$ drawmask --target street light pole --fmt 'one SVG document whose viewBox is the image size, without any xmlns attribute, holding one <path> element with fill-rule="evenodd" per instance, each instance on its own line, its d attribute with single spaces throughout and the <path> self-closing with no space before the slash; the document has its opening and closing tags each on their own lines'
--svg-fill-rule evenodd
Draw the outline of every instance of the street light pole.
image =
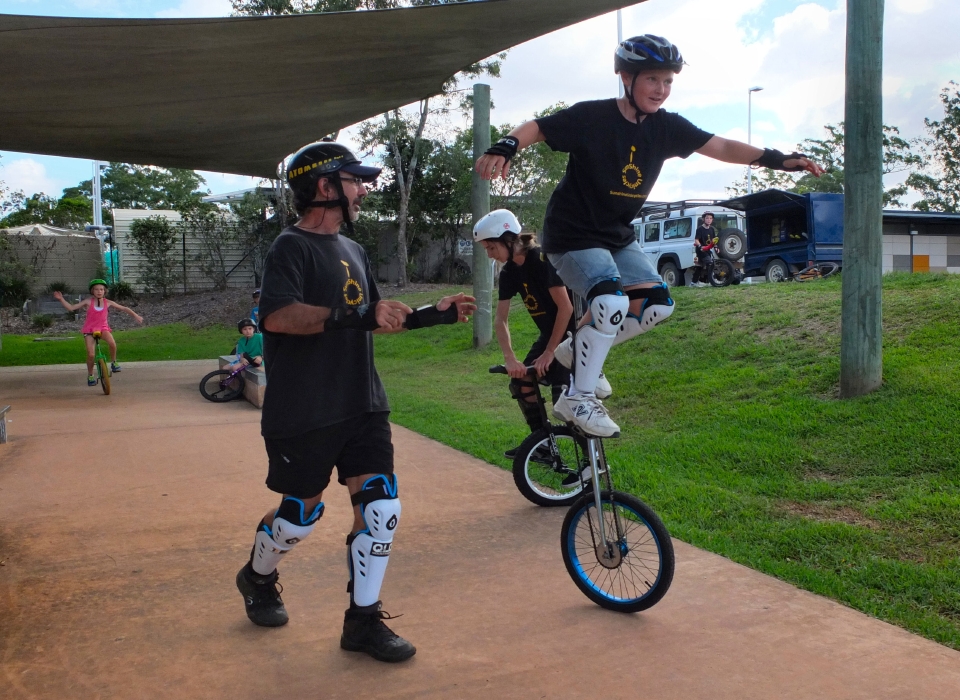
<svg viewBox="0 0 960 700">
<path fill-rule="evenodd" d="M 756 86 L 748 89 L 748 145 L 752 145 L 752 94 L 763 90 L 763 87 Z M 752 168 L 748 165 L 748 194 L 752 194 Z"/>
</svg>

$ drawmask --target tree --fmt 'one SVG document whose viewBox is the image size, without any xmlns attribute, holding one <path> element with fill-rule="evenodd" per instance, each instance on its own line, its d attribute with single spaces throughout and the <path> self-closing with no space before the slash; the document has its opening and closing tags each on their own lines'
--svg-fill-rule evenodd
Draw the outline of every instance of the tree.
<svg viewBox="0 0 960 700">
<path fill-rule="evenodd" d="M 92 209 L 90 201 L 82 197 L 65 197 L 58 199 L 42 193 L 38 193 L 26 198 L 22 192 L 14 192 L 6 203 L 9 213 L 0 222 L 0 227 L 12 227 L 36 224 L 42 224 L 81 231 L 92 218 Z"/>
<path fill-rule="evenodd" d="M 925 119 L 925 127 L 930 137 L 921 141 L 928 155 L 927 164 L 923 171 L 911 174 L 908 178 L 906 184 L 921 194 L 922 198 L 912 206 L 917 210 L 956 213 L 960 212 L 960 85 L 952 81 L 941 91 L 940 97 L 944 112 L 944 118 L 938 121 Z"/>
<path fill-rule="evenodd" d="M 227 288 L 229 268 L 226 256 L 237 239 L 235 224 L 224 211 L 210 205 L 200 205 L 181 210 L 181 220 L 177 227 L 180 235 L 185 239 L 189 237 L 196 240 L 199 246 L 199 251 L 194 257 L 201 271 L 213 284 L 215 289 L 222 291 Z"/>
<path fill-rule="evenodd" d="M 417 178 L 417 163 L 427 145 L 422 142 L 430 114 L 445 114 L 449 109 L 460 78 L 477 77 L 484 75 L 499 76 L 500 62 L 506 54 L 501 54 L 493 60 L 477 63 L 467 68 L 446 82 L 437 96 L 427 97 L 419 102 L 417 114 L 411 117 L 399 108 L 385 112 L 382 121 L 366 121 L 361 129 L 364 148 L 388 148 L 399 198 L 396 216 L 398 232 L 397 254 L 399 271 L 398 287 L 408 283 L 407 269 L 410 259 L 407 236 L 410 208 L 410 200 Z M 315 12 L 335 12 L 453 4 L 470 0 L 232 0 L 234 13 L 240 15 L 276 15 Z"/>
<path fill-rule="evenodd" d="M 844 123 L 824 125 L 828 137 L 824 139 L 806 139 L 796 147 L 798 152 L 805 153 L 824 168 L 824 173 L 819 179 L 808 173 L 791 173 L 762 169 L 754 172 L 754 190 L 777 188 L 801 194 L 812 192 L 844 193 Z M 914 144 L 900 137 L 898 127 L 884 125 L 883 130 L 883 153 L 884 175 L 907 171 L 924 164 L 922 156 L 913 152 Z M 904 184 L 884 189 L 884 206 L 903 206 L 900 198 L 907 194 L 908 186 Z M 746 175 L 726 190 L 735 195 L 747 194 Z"/>
<path fill-rule="evenodd" d="M 177 266 L 178 260 L 173 253 L 174 247 L 180 239 L 178 233 L 164 216 L 152 216 L 135 220 L 130 226 L 130 236 L 142 259 L 138 264 L 140 279 L 146 291 L 160 293 L 162 297 L 168 296 L 173 286 L 183 278 Z"/>
<path fill-rule="evenodd" d="M 111 162 L 101 176 L 101 197 L 104 209 L 165 209 L 178 210 L 198 205 L 205 193 L 199 188 L 206 183 L 205 179 L 194 171 L 174 168 L 164 168 Z M 75 187 L 64 190 L 64 198 L 82 196 L 92 200 L 92 180 L 85 180 Z"/>
<path fill-rule="evenodd" d="M 525 229 L 539 232 L 545 219 L 546 207 L 553 192 L 565 173 L 568 159 L 567 153 L 554 151 L 543 141 L 519 152 L 512 161 L 508 178 L 499 178 L 492 183 L 491 199 L 493 208 L 508 208 L 516 215 Z M 536 119 L 555 113 L 566 107 L 565 103 L 559 103 L 533 115 Z M 503 125 L 491 135 L 493 143 L 513 129 L 512 125 Z"/>
</svg>

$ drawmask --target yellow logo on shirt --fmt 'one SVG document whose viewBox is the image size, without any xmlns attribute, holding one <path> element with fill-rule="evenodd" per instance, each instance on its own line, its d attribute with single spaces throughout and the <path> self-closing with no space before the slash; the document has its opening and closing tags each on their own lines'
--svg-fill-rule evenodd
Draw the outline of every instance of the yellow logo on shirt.
<svg viewBox="0 0 960 700">
<path fill-rule="evenodd" d="M 643 178 L 641 170 L 633 163 L 633 158 L 634 154 L 637 150 L 635 146 L 631 146 L 631 151 L 628 164 L 624 168 L 622 172 L 622 179 L 624 186 L 632 190 L 636 189 L 642 184 Z"/>
<path fill-rule="evenodd" d="M 546 312 L 540 311 L 538 302 L 535 296 L 530 291 L 527 283 L 522 283 L 524 288 L 525 294 L 522 298 L 522 300 L 531 316 L 541 315 Z"/>
<path fill-rule="evenodd" d="M 344 300 L 348 306 L 359 306 L 363 301 L 363 295 L 362 288 L 358 282 L 351 278 L 349 263 L 343 260 L 340 261 L 346 267 L 347 280 L 343 287 Z"/>
</svg>

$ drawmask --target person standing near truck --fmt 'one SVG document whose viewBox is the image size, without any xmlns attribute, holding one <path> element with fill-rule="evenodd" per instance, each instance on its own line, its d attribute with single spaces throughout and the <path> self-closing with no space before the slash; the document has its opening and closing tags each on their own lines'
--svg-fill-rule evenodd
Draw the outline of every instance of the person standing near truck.
<svg viewBox="0 0 960 700">
<path fill-rule="evenodd" d="M 709 245 L 717 235 L 716 229 L 713 225 L 714 217 L 712 213 L 707 212 L 702 215 L 701 222 L 697 229 L 694 242 L 696 261 L 692 281 L 694 286 L 704 286 L 710 282 L 707 278 L 707 273 L 709 250 L 704 251 L 703 248 Z"/>
<path fill-rule="evenodd" d="M 577 356 L 570 385 L 554 406 L 555 414 L 590 435 L 613 438 L 621 432 L 594 392 L 610 348 L 650 329 L 673 314 L 674 302 L 658 273 L 639 246 L 631 223 L 655 184 L 664 162 L 673 157 L 685 158 L 695 152 L 725 162 L 789 171 L 807 171 L 819 177 L 823 169 L 802 154 L 758 148 L 703 131 L 681 116 L 662 109 L 685 62 L 678 48 L 662 37 L 647 34 L 624 40 L 616 49 L 613 66 L 624 87 L 622 98 L 583 102 L 518 126 L 478 159 L 475 170 L 486 180 L 507 175 L 516 152 L 543 140 L 554 150 L 570 153 L 567 170 L 548 203 L 543 229 L 542 247 L 565 285 L 587 301 L 591 316 L 577 331 L 572 345 L 559 346 L 555 355 L 562 362 Z"/>
</svg>

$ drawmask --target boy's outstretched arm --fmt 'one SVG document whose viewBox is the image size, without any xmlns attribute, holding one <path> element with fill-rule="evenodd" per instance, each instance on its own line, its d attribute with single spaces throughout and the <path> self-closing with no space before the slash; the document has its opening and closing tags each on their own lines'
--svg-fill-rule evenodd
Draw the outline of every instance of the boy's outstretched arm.
<svg viewBox="0 0 960 700">
<path fill-rule="evenodd" d="M 475 166 L 482 179 L 490 180 L 499 177 L 507 177 L 510 169 L 510 160 L 516 153 L 533 144 L 544 141 L 545 137 L 540 130 L 539 126 L 534 119 L 523 123 L 514 129 L 504 138 L 478 159 Z"/>
<path fill-rule="evenodd" d="M 761 160 L 767 151 L 763 149 L 737 141 L 717 136 L 713 136 L 707 143 L 695 152 L 723 162 L 747 165 L 751 165 Z M 796 154 L 800 157 L 792 158 L 787 158 L 782 161 L 782 167 L 776 169 L 791 171 L 799 171 L 804 170 L 812 174 L 816 177 L 820 177 L 824 171 L 818 164 L 801 154 Z M 767 164 L 760 163 L 761 167 Z"/>
</svg>

